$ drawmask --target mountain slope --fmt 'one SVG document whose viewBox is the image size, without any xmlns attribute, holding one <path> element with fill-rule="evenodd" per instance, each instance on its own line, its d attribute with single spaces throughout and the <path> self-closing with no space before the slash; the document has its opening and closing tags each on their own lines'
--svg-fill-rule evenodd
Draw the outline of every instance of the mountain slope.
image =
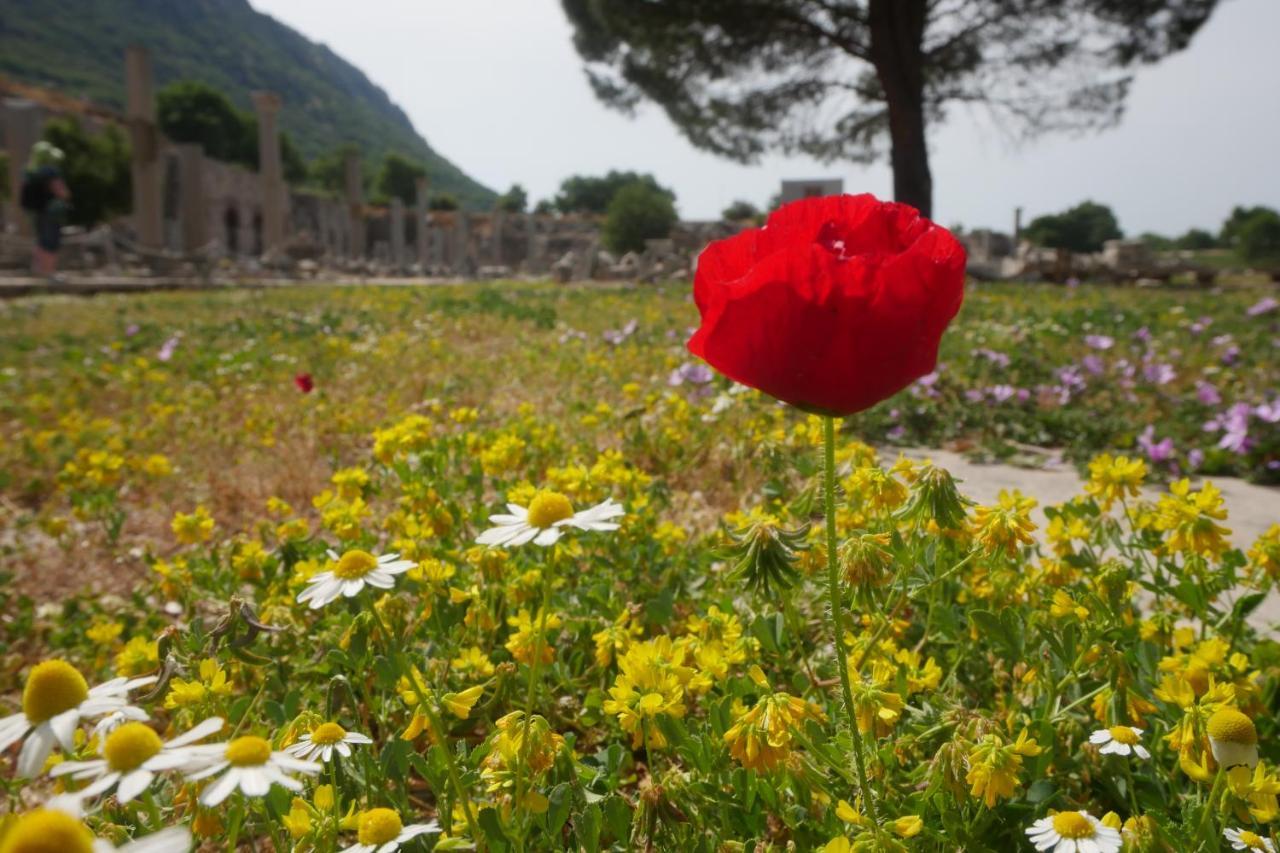
<svg viewBox="0 0 1280 853">
<path fill-rule="evenodd" d="M 251 109 L 249 92 L 260 89 L 278 92 L 284 100 L 281 122 L 308 160 L 350 141 L 360 146 L 367 164 L 380 162 L 387 151 L 397 151 L 425 163 L 434 191 L 454 193 L 467 207 L 490 207 L 496 194 L 472 179 L 430 147 L 386 93 L 349 62 L 240 0 L 0 0 L 0 75 L 61 90 L 111 107 L 124 108 L 123 52 L 126 46 L 136 43 L 150 48 L 157 88 L 175 80 L 196 79 L 220 88 L 243 109 Z"/>
</svg>

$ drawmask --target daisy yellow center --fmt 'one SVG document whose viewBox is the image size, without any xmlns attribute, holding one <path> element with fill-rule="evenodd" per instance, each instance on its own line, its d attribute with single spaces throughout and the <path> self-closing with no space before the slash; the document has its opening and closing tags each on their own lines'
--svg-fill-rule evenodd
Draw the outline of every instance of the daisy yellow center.
<svg viewBox="0 0 1280 853">
<path fill-rule="evenodd" d="M 232 741 L 226 746 L 225 757 L 230 764 L 237 767 L 250 766 L 257 766 L 265 764 L 271 756 L 272 750 L 270 745 L 265 739 L 255 736 L 243 736 Z"/>
<path fill-rule="evenodd" d="M 1127 745 L 1133 745 L 1139 743 L 1139 738 L 1132 728 L 1125 726 L 1115 726 L 1108 730 L 1113 740 L 1119 743 Z"/>
<path fill-rule="evenodd" d="M 88 687 L 84 678 L 74 667 L 62 660 L 55 659 L 38 663 L 30 672 L 23 691 L 22 705 L 24 714 L 31 723 L 38 724 L 80 705 L 88 696 Z"/>
<path fill-rule="evenodd" d="M 1245 830 L 1241 830 L 1239 837 L 1240 842 L 1252 849 L 1256 849 L 1260 850 L 1265 849 L 1265 844 L 1263 839 L 1255 833 Z"/>
<path fill-rule="evenodd" d="M 103 753 L 111 769 L 118 772 L 128 772 L 136 769 L 162 749 L 162 742 L 157 734 L 148 726 L 139 722 L 128 722 L 115 729 L 107 738 L 103 746 Z"/>
<path fill-rule="evenodd" d="M 1207 726 L 1209 736 L 1218 741 L 1249 745 L 1257 745 L 1257 733 L 1254 724 L 1250 718 L 1241 712 L 1233 708 L 1221 708 L 1210 717 Z"/>
<path fill-rule="evenodd" d="M 1072 839 L 1090 838 L 1094 836 L 1095 829 L 1092 823 L 1086 816 L 1079 812 L 1061 812 L 1053 817 L 1053 828 L 1061 838 Z"/>
<path fill-rule="evenodd" d="M 539 528 L 550 528 L 557 522 L 570 518 L 573 514 L 573 509 L 569 499 L 560 493 L 549 491 L 540 491 L 533 498 L 528 508 L 527 520 L 529 525 Z"/>
<path fill-rule="evenodd" d="M 345 580 L 354 580 L 362 578 L 377 567 L 377 559 L 371 554 L 363 550 L 355 549 L 344 553 L 338 561 L 334 571 L 336 577 Z"/>
<path fill-rule="evenodd" d="M 94 839 L 92 833 L 78 820 L 60 811 L 44 809 L 37 809 L 17 819 L 0 842 L 0 853 L 92 853 Z"/>
<path fill-rule="evenodd" d="M 313 743 L 323 745 L 331 745 L 341 742 L 347 734 L 345 729 L 336 723 L 326 722 L 315 728 L 311 733 L 311 739 Z"/>
<path fill-rule="evenodd" d="M 398 814 L 394 810 L 386 808 L 375 808 L 363 814 L 360 819 L 358 829 L 358 842 L 363 845 L 380 845 L 395 840 L 400 834 L 403 828 L 402 822 Z"/>
</svg>

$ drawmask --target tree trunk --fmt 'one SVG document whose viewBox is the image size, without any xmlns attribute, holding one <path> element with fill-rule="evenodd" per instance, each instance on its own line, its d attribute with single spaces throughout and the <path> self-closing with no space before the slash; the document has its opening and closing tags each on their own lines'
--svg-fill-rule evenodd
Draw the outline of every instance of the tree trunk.
<svg viewBox="0 0 1280 853">
<path fill-rule="evenodd" d="M 869 9 L 870 48 L 871 58 L 886 99 L 888 112 L 895 200 L 912 205 L 928 218 L 932 213 L 932 180 L 928 162 L 924 108 L 923 38 L 927 14 L 927 0 L 870 0 Z"/>
</svg>

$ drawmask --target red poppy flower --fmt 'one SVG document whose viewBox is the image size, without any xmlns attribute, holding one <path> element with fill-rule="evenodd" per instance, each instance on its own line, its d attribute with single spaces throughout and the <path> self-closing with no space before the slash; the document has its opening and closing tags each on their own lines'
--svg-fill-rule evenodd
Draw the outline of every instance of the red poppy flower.
<svg viewBox="0 0 1280 853">
<path fill-rule="evenodd" d="M 765 226 L 710 244 L 698 259 L 693 292 L 703 322 L 688 343 L 689 350 L 729 377 L 806 410 L 828 414 L 848 414 L 867 409 L 935 369 L 940 337 L 962 303 L 966 254 L 960 243 L 945 229 L 920 216 L 914 208 L 863 194 L 804 199 L 781 207 L 770 216 Z"/>
<path fill-rule="evenodd" d="M 303 393 L 310 393 L 314 388 L 314 383 L 311 374 L 307 373 L 297 373 L 294 378 L 294 385 Z"/>
</svg>

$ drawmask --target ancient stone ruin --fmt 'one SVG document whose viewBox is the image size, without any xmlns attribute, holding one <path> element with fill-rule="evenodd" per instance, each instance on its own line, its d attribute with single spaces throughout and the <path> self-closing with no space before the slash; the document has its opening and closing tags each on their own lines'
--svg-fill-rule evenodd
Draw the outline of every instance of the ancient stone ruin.
<svg viewBox="0 0 1280 853">
<path fill-rule="evenodd" d="M 283 102 L 272 92 L 252 93 L 259 134 L 259 171 L 209 158 L 200 145 L 173 143 L 158 129 L 151 59 L 145 47 L 132 47 L 125 54 L 126 108 L 122 114 L 50 93 L 5 99 L 0 116 L 3 143 L 8 152 L 10 186 L 19 186 L 23 168 L 48 116 L 71 115 L 92 133 L 110 122 L 126 130 L 131 143 L 132 214 L 90 234 L 70 234 L 63 267 L 104 270 L 128 275 L 189 275 L 206 279 L 220 274 L 303 277 L 325 274 L 467 278 L 499 278 L 517 275 L 552 276 L 560 280 L 619 278 L 646 280 L 689 275 L 697 253 L 711 240 L 734 232 L 737 226 L 716 222 L 682 222 L 669 239 L 650 241 L 644 252 L 615 258 L 600 247 L 600 219 L 586 216 L 428 210 L 429 182 L 420 179 L 413 208 L 396 199 L 383 207 L 365 202 L 360 155 L 352 151 L 344 164 L 345 188 L 340 198 L 286 185 L 283 174 L 278 117 Z M 22 269 L 27 261 L 29 224 L 13 198 L 4 212 L 5 235 L 0 243 L 0 267 Z"/>
</svg>

